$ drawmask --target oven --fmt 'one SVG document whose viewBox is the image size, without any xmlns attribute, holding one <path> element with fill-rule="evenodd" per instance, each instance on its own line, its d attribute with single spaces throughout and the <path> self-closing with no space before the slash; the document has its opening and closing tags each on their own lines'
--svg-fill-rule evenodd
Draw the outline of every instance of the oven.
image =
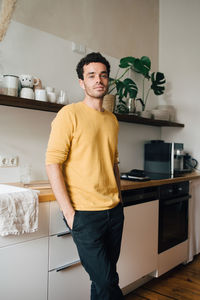
<svg viewBox="0 0 200 300">
<path fill-rule="evenodd" d="M 159 193 L 159 228 L 158 251 L 159 254 L 179 244 L 180 244 L 188 239 L 188 204 L 190 196 L 189 193 L 189 182 L 178 182 L 180 183 L 169 184 L 160 186 Z"/>
</svg>

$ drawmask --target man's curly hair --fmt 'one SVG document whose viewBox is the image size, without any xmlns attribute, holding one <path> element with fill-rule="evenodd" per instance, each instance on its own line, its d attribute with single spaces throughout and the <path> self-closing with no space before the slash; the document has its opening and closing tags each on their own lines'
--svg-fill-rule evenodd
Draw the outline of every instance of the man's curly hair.
<svg viewBox="0 0 200 300">
<path fill-rule="evenodd" d="M 103 64 L 105 65 L 107 69 L 108 76 L 109 78 L 110 70 L 110 65 L 108 61 L 98 52 L 91 52 L 93 53 L 89 53 L 88 55 L 81 59 L 76 68 L 76 71 L 79 79 L 83 80 L 83 69 L 84 65 L 87 65 L 94 62 L 98 62 Z"/>
</svg>

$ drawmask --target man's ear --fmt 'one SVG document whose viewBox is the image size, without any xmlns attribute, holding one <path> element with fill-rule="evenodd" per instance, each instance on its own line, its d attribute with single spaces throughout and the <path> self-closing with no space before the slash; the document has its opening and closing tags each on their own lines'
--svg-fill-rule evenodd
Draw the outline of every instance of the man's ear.
<svg viewBox="0 0 200 300">
<path fill-rule="evenodd" d="M 81 88 L 84 90 L 85 90 L 84 81 L 81 79 L 79 79 L 79 83 Z"/>
</svg>

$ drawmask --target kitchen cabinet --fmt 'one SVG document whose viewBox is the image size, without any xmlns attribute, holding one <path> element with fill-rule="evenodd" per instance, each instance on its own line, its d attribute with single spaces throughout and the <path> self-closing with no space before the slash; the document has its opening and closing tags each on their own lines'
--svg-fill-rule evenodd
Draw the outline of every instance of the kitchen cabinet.
<svg viewBox="0 0 200 300">
<path fill-rule="evenodd" d="M 155 270 L 157 266 L 157 258 L 158 236 L 158 200 L 157 200 L 144 203 L 128 206 L 124 208 L 125 219 L 121 250 L 120 258 L 118 264 L 118 269 L 120 280 L 120 287 L 122 288 L 130 284 Z"/>
<path fill-rule="evenodd" d="M 49 252 L 49 270 L 48 274 L 49 278 L 48 283 L 48 300 L 66 300 L 66 298 L 72 300 L 82 299 L 85 300 L 89 299 L 90 295 L 90 280 L 88 275 L 82 266 L 80 262 L 79 256 L 71 235 L 63 220 L 59 207 L 56 201 L 50 202 L 50 223 Z"/>
<path fill-rule="evenodd" d="M 48 238 L 47 237 L 4 247 L 0 248 L 0 296 L 2 300 L 26 300 L 24 299 L 33 300 L 37 299 L 40 300 L 47 300 L 47 281 L 48 259 Z"/>
<path fill-rule="evenodd" d="M 0 95 L 0 105 L 30 109 L 37 110 L 53 112 L 58 112 L 64 105 L 53 103 L 34 100 L 16 97 L 4 95 Z M 117 114 L 118 113 L 115 114 L 118 120 L 123 122 L 134 123 L 152 126 L 159 126 L 178 127 L 184 127 L 184 124 L 162 120 L 155 120 L 141 117 L 136 115 L 130 114 Z"/>
<path fill-rule="evenodd" d="M 189 208 L 189 259 L 190 262 L 192 260 L 194 255 L 196 255 L 200 253 L 200 203 L 200 180 L 192 180 L 190 183 L 190 192 L 191 196 Z"/>
</svg>

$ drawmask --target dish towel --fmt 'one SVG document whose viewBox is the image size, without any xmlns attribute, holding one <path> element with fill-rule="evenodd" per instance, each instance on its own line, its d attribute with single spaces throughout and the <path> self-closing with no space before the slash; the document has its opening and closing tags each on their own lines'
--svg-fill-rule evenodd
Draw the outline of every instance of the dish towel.
<svg viewBox="0 0 200 300">
<path fill-rule="evenodd" d="M 38 197 L 39 191 L 17 187 L 1 184 L 0 185 L 0 236 L 6 236 L 11 234 L 13 235 L 17 235 L 25 233 L 30 233 L 34 232 L 38 230 Z"/>
</svg>

